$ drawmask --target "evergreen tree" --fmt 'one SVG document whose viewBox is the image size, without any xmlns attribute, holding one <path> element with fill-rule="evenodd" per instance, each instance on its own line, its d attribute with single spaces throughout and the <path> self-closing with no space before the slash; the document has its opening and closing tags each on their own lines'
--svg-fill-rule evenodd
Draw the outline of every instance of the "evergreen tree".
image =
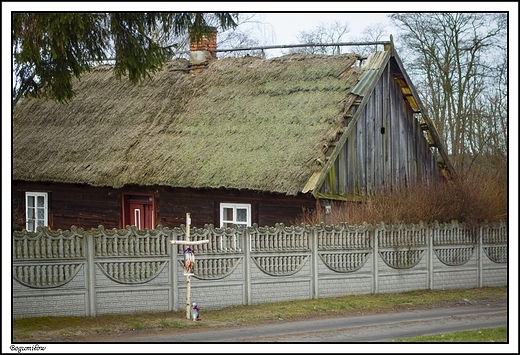
<svg viewBox="0 0 520 355">
<path fill-rule="evenodd" d="M 137 83 L 160 69 L 164 62 L 172 58 L 177 47 L 175 43 L 165 46 L 160 44 L 165 40 L 189 32 L 196 41 L 210 31 L 208 21 L 217 22 L 222 30 L 236 27 L 237 13 L 140 13 L 136 12 L 96 13 L 57 13 L 43 12 L 25 13 L 17 12 L 12 14 L 12 40 L 14 79 L 12 96 L 14 105 L 22 98 L 30 96 L 37 97 L 46 96 L 59 102 L 68 102 L 74 95 L 71 82 L 74 77 L 78 78 L 96 65 L 110 61 L 114 64 L 114 75 L 119 79 L 126 75 L 132 83 Z"/>
</svg>

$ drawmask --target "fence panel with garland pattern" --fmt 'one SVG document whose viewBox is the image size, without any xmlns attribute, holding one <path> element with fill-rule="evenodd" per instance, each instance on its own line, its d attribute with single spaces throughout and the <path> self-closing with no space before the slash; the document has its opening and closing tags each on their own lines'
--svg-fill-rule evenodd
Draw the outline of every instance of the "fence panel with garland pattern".
<svg viewBox="0 0 520 355">
<path fill-rule="evenodd" d="M 508 231 L 506 221 L 471 228 L 454 221 L 447 223 L 384 225 L 316 225 L 248 227 L 218 228 L 211 225 L 190 228 L 190 241 L 208 240 L 209 242 L 190 246 L 196 254 L 194 272 L 191 281 L 191 298 L 207 309 L 217 309 L 235 305 L 245 305 L 286 300 L 307 299 L 363 293 L 397 292 L 420 289 L 470 288 L 490 286 L 507 286 L 508 251 L 507 247 Z M 44 316 L 92 316 L 104 314 L 182 310 L 185 306 L 186 277 L 183 273 L 183 244 L 170 244 L 170 240 L 185 241 L 186 227 L 182 225 L 174 228 L 158 227 L 153 230 L 140 230 L 130 226 L 121 230 L 105 230 L 103 226 L 87 231 L 73 226 L 70 230 L 49 230 L 41 227 L 36 232 L 14 231 L 12 248 L 13 318 Z"/>
</svg>

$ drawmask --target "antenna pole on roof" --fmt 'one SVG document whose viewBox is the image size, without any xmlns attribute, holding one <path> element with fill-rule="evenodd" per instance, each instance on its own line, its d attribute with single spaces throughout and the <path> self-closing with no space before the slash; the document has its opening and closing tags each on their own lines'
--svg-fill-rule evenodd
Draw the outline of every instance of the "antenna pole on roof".
<svg viewBox="0 0 520 355">
<path fill-rule="evenodd" d="M 244 51 L 259 50 L 264 51 L 270 49 L 286 49 L 291 48 L 314 47 L 335 47 L 350 46 L 373 45 L 387 45 L 391 43 L 388 41 L 370 41 L 366 42 L 350 42 L 328 43 L 306 43 L 302 44 L 280 45 L 273 45 L 261 46 L 247 47 L 237 48 L 221 49 L 219 48 L 214 50 L 213 52 L 229 52 Z M 178 52 L 178 54 L 187 54 L 190 52 Z"/>
<path fill-rule="evenodd" d="M 385 44 L 384 46 L 384 50 L 387 51 L 393 51 L 394 48 L 393 37 L 394 36 L 390 35 L 390 41 Z"/>
</svg>

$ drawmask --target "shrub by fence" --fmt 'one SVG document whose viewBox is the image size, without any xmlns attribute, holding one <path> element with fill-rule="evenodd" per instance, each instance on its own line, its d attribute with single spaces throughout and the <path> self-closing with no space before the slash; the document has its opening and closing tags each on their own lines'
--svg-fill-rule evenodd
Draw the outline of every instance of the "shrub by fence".
<svg viewBox="0 0 520 355">
<path fill-rule="evenodd" d="M 455 221 L 446 224 L 378 225 L 353 226 L 344 224 L 334 226 L 320 225 L 287 226 L 279 224 L 272 227 L 216 228 L 210 224 L 202 228 L 191 228 L 190 241 L 205 240 L 210 242 L 191 246 L 195 253 L 194 274 L 191 278 L 191 299 L 207 309 L 217 309 L 235 305 L 249 305 L 267 302 L 361 294 L 399 292 L 424 289 L 470 288 L 507 285 L 507 226 L 505 222 L 469 228 Z M 183 273 L 183 244 L 171 244 L 170 240 L 185 241 L 186 229 L 183 225 L 171 229 L 162 227 L 152 230 L 138 230 L 134 227 L 118 230 L 105 230 L 103 226 L 87 231 L 73 227 L 69 230 L 52 231 L 42 228 L 36 232 L 14 231 L 12 249 L 13 317 L 60 316 L 94 316 L 104 314 L 171 311 L 185 308 L 186 279 Z"/>
</svg>

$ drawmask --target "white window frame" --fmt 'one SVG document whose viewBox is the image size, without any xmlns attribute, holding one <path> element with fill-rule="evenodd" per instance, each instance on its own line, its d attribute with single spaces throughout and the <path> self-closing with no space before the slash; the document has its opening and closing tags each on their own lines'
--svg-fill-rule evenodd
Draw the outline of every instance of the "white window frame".
<svg viewBox="0 0 520 355">
<path fill-rule="evenodd" d="M 26 229 L 28 231 L 35 232 L 38 226 L 48 226 L 48 194 L 44 192 L 25 192 L 25 201 Z M 38 215 L 37 210 L 39 209 L 43 209 L 43 219 L 33 218 L 29 218 L 32 216 Z M 44 201 L 42 208 L 37 206 L 37 201 L 39 197 L 43 197 Z M 30 197 L 34 199 L 34 207 L 29 207 L 29 201 Z M 32 228 L 29 226 L 32 221 Z"/>
<path fill-rule="evenodd" d="M 220 226 L 223 228 L 225 223 L 232 223 L 233 226 L 240 225 L 244 225 L 244 221 L 237 221 L 237 209 L 247 209 L 247 219 L 245 227 L 251 226 L 251 204 L 244 204 L 224 203 L 220 203 Z M 224 208 L 229 208 L 233 209 L 233 220 L 224 220 Z"/>
</svg>

